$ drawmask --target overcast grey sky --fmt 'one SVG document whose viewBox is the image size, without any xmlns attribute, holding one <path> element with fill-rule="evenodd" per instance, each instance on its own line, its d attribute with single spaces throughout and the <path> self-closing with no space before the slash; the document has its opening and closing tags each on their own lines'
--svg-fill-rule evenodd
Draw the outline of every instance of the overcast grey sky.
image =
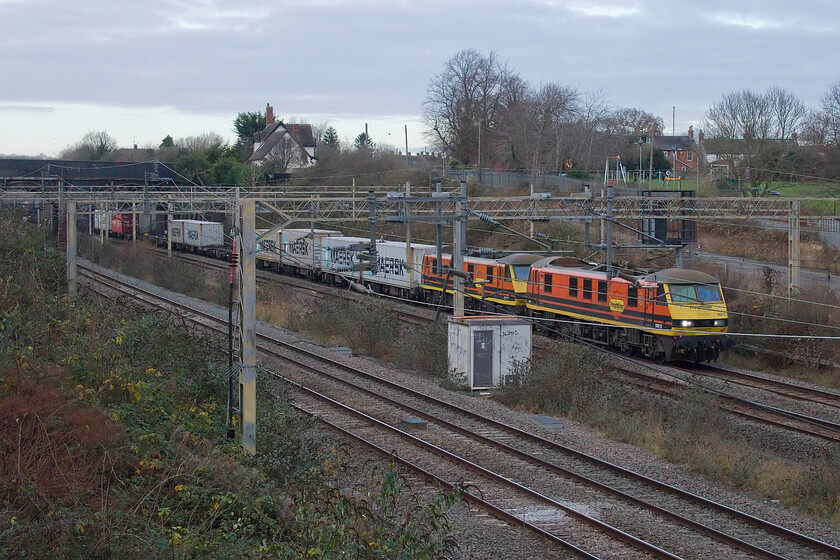
<svg viewBox="0 0 840 560">
<path fill-rule="evenodd" d="M 840 0 L 703 0 L 691 3 L 668 0 L 250 0 L 242 3 L 217 0 L 70 1 L 66 0 L 0 0 L 0 154 L 54 155 L 90 130 L 106 130 L 123 146 L 157 146 L 164 136 L 182 137 L 214 131 L 233 141 L 232 121 L 240 111 L 263 111 L 269 101 L 280 118 L 334 125 L 342 139 L 354 138 L 368 125 L 373 141 L 402 148 L 407 124 L 410 151 L 424 150 L 422 110 L 429 82 L 457 52 L 468 47 L 486 54 L 491 50 L 530 83 L 559 82 L 590 92 L 600 91 L 611 107 L 638 107 L 663 118 L 668 134 L 672 127 L 672 107 L 676 107 L 676 132 L 683 135 L 690 123 L 700 129 L 707 108 L 727 92 L 748 88 L 757 91 L 779 85 L 815 108 L 831 82 L 840 77 Z"/>
</svg>

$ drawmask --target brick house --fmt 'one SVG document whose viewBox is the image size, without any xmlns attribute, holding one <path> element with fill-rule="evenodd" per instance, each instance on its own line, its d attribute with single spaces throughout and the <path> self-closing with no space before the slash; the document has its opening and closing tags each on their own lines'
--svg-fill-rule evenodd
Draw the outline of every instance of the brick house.
<svg viewBox="0 0 840 560">
<path fill-rule="evenodd" d="M 653 136 L 652 142 L 653 147 L 662 151 L 673 166 L 676 160 L 675 171 L 678 175 L 685 172 L 696 171 L 699 164 L 700 159 L 698 146 L 694 139 L 694 133 L 693 126 L 689 126 L 688 132 L 686 136 Z"/>
</svg>

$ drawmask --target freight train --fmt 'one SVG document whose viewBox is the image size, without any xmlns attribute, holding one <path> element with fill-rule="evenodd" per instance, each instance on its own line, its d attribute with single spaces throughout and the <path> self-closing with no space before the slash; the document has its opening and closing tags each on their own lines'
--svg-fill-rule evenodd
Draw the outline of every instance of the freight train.
<svg viewBox="0 0 840 560">
<path fill-rule="evenodd" d="M 733 342 L 726 334 L 729 317 L 719 281 L 697 270 L 668 269 L 637 276 L 607 274 L 605 267 L 573 258 L 520 253 L 496 258 L 465 256 L 463 265 L 465 308 L 477 312 L 498 312 L 531 317 L 538 330 L 617 349 L 659 361 L 712 361 Z M 451 306 L 454 289 L 450 268 L 452 255 L 442 254 L 439 263 L 436 246 L 378 239 L 372 252 L 369 238 L 345 236 L 339 230 L 289 228 L 276 231 L 257 230 L 256 266 L 331 284 L 358 288 L 364 291 Z M 222 223 L 192 220 L 173 220 L 170 227 L 174 248 L 221 258 L 231 251 L 223 238 Z M 166 243 L 166 236 L 157 236 L 158 242 Z M 375 263 L 368 262 L 375 253 Z"/>
</svg>

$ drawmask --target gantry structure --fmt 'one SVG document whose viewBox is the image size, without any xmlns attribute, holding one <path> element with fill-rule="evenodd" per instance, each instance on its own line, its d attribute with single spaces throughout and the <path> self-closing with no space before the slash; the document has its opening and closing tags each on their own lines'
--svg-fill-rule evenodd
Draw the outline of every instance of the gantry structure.
<svg viewBox="0 0 840 560">
<path fill-rule="evenodd" d="M 219 186 L 111 187 L 74 185 L 54 187 L 38 187 L 0 186 L 0 204 L 40 203 L 61 205 L 70 201 L 76 202 L 78 213 L 90 212 L 92 208 L 106 208 L 113 212 L 165 213 L 170 206 L 175 213 L 234 213 L 236 205 L 243 200 L 254 200 L 260 212 L 274 213 L 279 227 L 314 219 L 319 222 L 365 221 L 369 219 L 368 195 L 377 196 L 376 212 L 379 219 L 403 213 L 409 203 L 412 214 L 434 216 L 441 198 L 432 195 L 432 191 L 412 186 L 412 197 L 406 200 L 402 186 L 347 187 L 343 186 L 307 187 L 237 187 Z M 836 216 L 837 199 L 788 199 L 776 197 L 756 198 L 733 197 L 717 198 L 686 198 L 656 191 L 654 195 L 617 195 L 612 201 L 612 214 L 619 219 L 642 219 L 654 216 L 666 218 L 765 219 L 788 219 L 794 211 L 809 216 Z M 572 196 L 566 197 L 519 196 L 515 197 L 469 197 L 469 209 L 500 221 L 532 220 L 537 221 L 576 218 L 599 218 L 607 213 L 607 196 Z M 444 197 L 454 197 L 453 193 L 444 192 Z"/>
<path fill-rule="evenodd" d="M 596 220 L 600 219 L 631 220 L 772 220 L 779 225 L 787 223 L 789 243 L 789 284 L 791 292 L 799 287 L 800 231 L 804 219 L 812 220 L 816 217 L 837 221 L 837 198 L 790 199 L 775 197 L 737 197 L 703 198 L 687 197 L 680 191 L 651 191 L 608 197 L 605 192 L 599 196 L 589 193 L 567 196 L 470 197 L 465 201 L 455 191 L 436 193 L 430 188 L 411 186 L 411 197 L 406 197 L 406 185 L 362 187 L 334 186 L 305 187 L 287 186 L 147 186 L 60 185 L 0 185 L 0 204 L 40 204 L 55 208 L 60 214 L 68 202 L 73 202 L 79 215 L 91 214 L 97 211 L 155 214 L 225 214 L 238 217 L 238 209 L 245 201 L 254 202 L 258 216 L 272 224 L 277 229 L 299 223 L 369 222 L 373 219 L 382 222 L 395 221 L 395 217 L 433 220 L 440 215 L 442 204 L 465 204 L 469 211 L 468 220 L 481 216 L 498 221 Z M 372 210 L 369 201 L 372 197 L 377 201 Z"/>
</svg>

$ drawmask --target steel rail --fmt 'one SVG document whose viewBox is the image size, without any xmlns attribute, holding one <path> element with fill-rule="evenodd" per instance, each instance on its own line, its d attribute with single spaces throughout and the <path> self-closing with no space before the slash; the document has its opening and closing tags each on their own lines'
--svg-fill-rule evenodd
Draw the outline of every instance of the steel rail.
<svg viewBox="0 0 840 560">
<path fill-rule="evenodd" d="M 280 344 L 291 348 L 298 352 L 304 352 L 335 367 L 350 371 L 421 399 L 427 400 L 498 428 L 574 456 L 579 459 L 591 462 L 660 489 L 691 499 L 709 507 L 714 508 L 775 534 L 821 551 L 836 554 L 840 554 L 840 549 L 831 545 L 747 514 L 712 501 L 613 464 L 587 455 L 571 448 L 566 447 L 526 431 L 508 425 L 439 400 L 424 393 L 416 391 L 342 363 L 301 349 L 280 341 L 273 340 L 272 344 Z M 261 338 L 272 340 L 264 335 L 260 335 Z M 197 310 L 190 309 L 191 314 Z M 156 298 L 160 296 L 152 294 Z"/>
</svg>

